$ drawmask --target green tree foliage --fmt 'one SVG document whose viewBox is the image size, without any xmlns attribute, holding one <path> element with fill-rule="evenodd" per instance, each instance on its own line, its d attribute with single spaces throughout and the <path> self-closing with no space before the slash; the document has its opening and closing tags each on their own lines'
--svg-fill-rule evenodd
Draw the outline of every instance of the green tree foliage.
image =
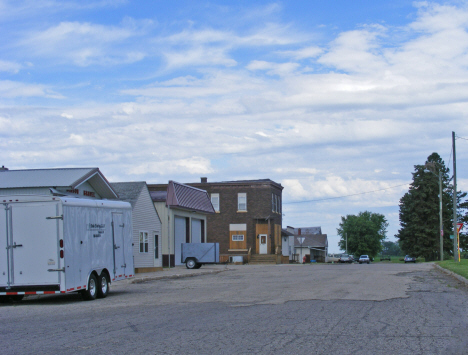
<svg viewBox="0 0 468 355">
<path fill-rule="evenodd" d="M 443 222 L 443 240 L 444 252 L 449 252 L 453 253 L 453 243 L 450 239 L 453 229 L 453 188 L 450 184 L 449 171 L 444 162 L 437 153 L 433 153 L 428 158 L 424 165 L 414 165 L 413 181 L 410 185 L 409 191 L 400 199 L 400 210 L 399 215 L 401 228 L 396 236 L 399 240 L 400 247 L 404 253 L 417 257 L 423 257 L 427 260 L 435 260 L 439 258 L 440 241 L 439 220 L 439 193 L 438 174 L 440 170 L 442 174 L 442 200 Z M 460 201 L 467 195 L 459 192 L 457 197 Z M 433 167 L 433 172 L 429 171 L 428 167 Z"/>
<path fill-rule="evenodd" d="M 381 253 L 382 255 L 391 256 L 397 256 L 401 255 L 401 250 L 398 243 L 386 240 L 385 240 L 383 241 L 382 242 L 382 248 Z"/>
<path fill-rule="evenodd" d="M 380 214 L 364 211 L 366 212 L 361 212 L 357 215 L 347 215 L 346 217 L 342 217 L 337 232 L 341 237 L 339 244 L 340 249 L 346 250 L 346 237 L 347 239 L 348 253 L 356 255 L 368 255 L 371 257 L 375 257 L 381 250 L 382 246 L 381 242 L 386 238 L 386 230 L 388 224 L 384 216 Z"/>
</svg>

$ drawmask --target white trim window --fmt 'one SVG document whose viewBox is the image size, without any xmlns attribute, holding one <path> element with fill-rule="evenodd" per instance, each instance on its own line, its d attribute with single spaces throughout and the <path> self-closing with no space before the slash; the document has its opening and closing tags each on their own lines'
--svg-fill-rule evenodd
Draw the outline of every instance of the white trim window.
<svg viewBox="0 0 468 355">
<path fill-rule="evenodd" d="M 219 193 L 212 193 L 211 196 L 211 202 L 215 211 L 218 212 L 220 211 L 220 202 Z"/>
<path fill-rule="evenodd" d="M 232 235 L 232 241 L 244 241 L 244 235 L 240 234 L 236 235 Z"/>
<path fill-rule="evenodd" d="M 238 193 L 238 211 L 247 211 L 247 194 L 245 193 Z"/>
<path fill-rule="evenodd" d="M 149 251 L 149 243 L 148 232 L 144 231 L 140 231 L 139 236 L 140 253 L 148 253 Z"/>
</svg>

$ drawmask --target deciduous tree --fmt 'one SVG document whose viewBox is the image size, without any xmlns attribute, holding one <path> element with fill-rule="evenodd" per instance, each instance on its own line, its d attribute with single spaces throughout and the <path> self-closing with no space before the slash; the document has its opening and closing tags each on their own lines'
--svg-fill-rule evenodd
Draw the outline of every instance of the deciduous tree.
<svg viewBox="0 0 468 355">
<path fill-rule="evenodd" d="M 342 250 L 346 250 L 346 238 L 347 240 L 348 252 L 357 255 L 368 255 L 372 257 L 376 256 L 380 251 L 382 247 L 381 242 L 386 238 L 386 229 L 388 225 L 384 215 L 383 215 L 367 211 L 361 212 L 357 215 L 348 215 L 345 217 L 341 217 L 341 222 L 337 231 L 341 238 L 339 242 L 339 246 Z"/>
</svg>

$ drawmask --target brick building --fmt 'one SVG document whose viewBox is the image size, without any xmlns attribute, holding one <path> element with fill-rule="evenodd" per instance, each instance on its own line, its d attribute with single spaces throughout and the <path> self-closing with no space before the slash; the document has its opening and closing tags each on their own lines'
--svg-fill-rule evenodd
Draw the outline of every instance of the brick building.
<svg viewBox="0 0 468 355">
<path fill-rule="evenodd" d="M 230 256 L 243 256 L 246 261 L 250 254 L 281 254 L 282 199 L 283 186 L 269 179 L 219 182 L 208 182 L 206 178 L 201 178 L 201 183 L 189 183 L 188 185 L 204 190 L 209 194 L 216 213 L 207 216 L 207 242 L 217 242 L 220 246 L 220 261 L 228 261 Z M 167 184 L 149 184 L 149 191 L 162 191 L 167 188 Z"/>
</svg>

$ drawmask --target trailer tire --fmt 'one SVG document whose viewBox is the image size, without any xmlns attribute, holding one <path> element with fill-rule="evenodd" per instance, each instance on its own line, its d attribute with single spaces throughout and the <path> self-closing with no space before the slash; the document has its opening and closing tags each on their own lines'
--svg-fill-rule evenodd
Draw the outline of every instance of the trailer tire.
<svg viewBox="0 0 468 355">
<path fill-rule="evenodd" d="M 102 272 L 98 279 L 97 290 L 97 297 L 100 298 L 106 298 L 109 292 L 109 279 L 106 272 Z"/>
<path fill-rule="evenodd" d="M 186 268 L 189 269 L 195 269 L 197 265 L 197 263 L 195 259 L 193 258 L 188 258 L 186 261 Z"/>
<path fill-rule="evenodd" d="M 82 295 L 84 300 L 95 300 L 97 296 L 98 283 L 97 282 L 96 276 L 92 273 L 89 278 L 88 285 L 87 289 L 82 291 Z"/>
<path fill-rule="evenodd" d="M 193 268 L 197 269 L 200 269 L 202 265 L 201 263 L 197 263 L 195 267 Z"/>
</svg>

